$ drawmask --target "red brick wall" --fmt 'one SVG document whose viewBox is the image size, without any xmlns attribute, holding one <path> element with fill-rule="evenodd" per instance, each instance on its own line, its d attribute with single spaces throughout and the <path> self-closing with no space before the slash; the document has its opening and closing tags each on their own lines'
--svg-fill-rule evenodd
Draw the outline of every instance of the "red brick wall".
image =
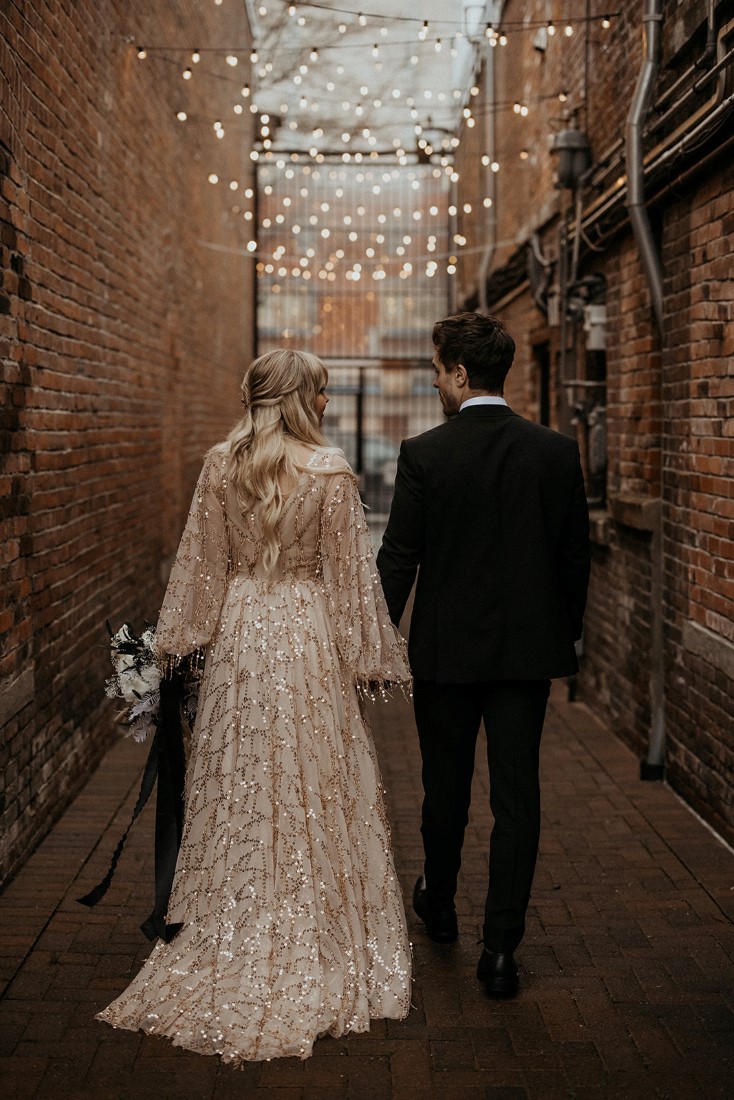
<svg viewBox="0 0 734 1100">
<path fill-rule="evenodd" d="M 496 113 L 493 152 L 501 166 L 494 182 L 494 249 L 490 271 L 490 310 L 501 315 L 518 341 L 518 354 L 508 386 L 509 401 L 524 415 L 539 416 L 539 381 L 532 354 L 532 343 L 547 338 L 551 356 L 550 424 L 578 434 L 584 452 L 583 429 L 568 422 L 558 376 L 559 328 L 534 304 L 518 250 L 537 232 L 539 250 L 551 263 L 551 285 L 558 279 L 558 223 L 571 194 L 553 189 L 548 138 L 562 127 L 564 106 L 551 96 L 562 87 L 592 145 L 593 170 L 584 192 L 585 240 L 581 242 L 579 276 L 602 274 L 606 280 L 608 473 L 606 506 L 594 515 L 594 562 L 585 632 L 585 651 L 579 693 L 645 759 L 654 722 L 657 693 L 662 691 L 667 736 L 665 762 L 667 779 L 721 834 L 734 841 L 734 469 L 733 280 L 730 253 L 734 175 L 730 151 L 714 155 L 703 172 L 678 178 L 693 162 L 669 159 L 665 178 L 656 177 L 651 220 L 663 267 L 664 325 L 660 334 L 652 316 L 650 292 L 622 202 L 613 217 L 592 219 L 624 177 L 625 122 L 642 59 L 642 3 L 622 0 L 610 32 L 595 24 L 587 42 L 580 26 L 567 42 L 558 34 L 543 52 L 532 46 L 533 31 L 508 31 L 508 46 L 494 48 Z M 655 95 L 674 83 L 704 53 L 707 5 L 698 1 L 676 7 L 664 5 L 661 67 Z M 465 132 L 460 153 L 459 208 L 481 190 L 481 153 L 491 145 L 492 129 L 475 127 Z M 475 305 L 482 244 L 493 232 L 473 210 L 461 223 L 470 249 L 460 267 L 462 293 Z M 506 23 L 547 19 L 547 5 L 509 0 L 502 13 Z M 676 117 L 644 141 L 648 152 L 688 118 L 691 100 Z M 583 375 L 583 334 L 579 324 L 575 331 L 579 371 Z M 511 112 L 514 101 L 530 105 L 526 119 Z M 724 4 L 718 4 L 717 28 L 722 25 Z"/>
<path fill-rule="evenodd" d="M 664 252 L 667 331 L 663 354 L 663 397 L 665 414 L 664 529 L 665 551 L 668 766 L 671 783 L 723 834 L 732 837 L 734 817 L 734 710 L 732 688 L 734 677 L 734 369 L 734 278 L 730 250 L 733 221 L 734 168 L 730 162 L 679 196 L 665 213 Z"/>
<path fill-rule="evenodd" d="M 249 112 L 239 124 L 241 139 L 216 141 L 209 119 L 231 111 L 238 85 L 219 79 L 224 62 L 209 57 L 184 88 L 179 63 L 152 53 L 142 62 L 130 43 L 180 43 L 183 28 L 200 36 L 197 46 L 221 39 L 246 46 L 249 34 L 242 6 L 197 5 L 191 0 L 132 9 L 118 0 L 9 4 L 0 12 L 0 243 L 1 493 L 0 585 L 5 595 L 0 620 L 0 777 L 0 883 L 7 878 L 47 830 L 117 733 L 111 723 L 112 705 L 102 700 L 108 670 L 104 621 L 154 619 L 204 450 L 225 433 L 237 413 L 237 383 L 251 349 L 252 262 L 241 254 L 247 235 L 236 214 L 234 192 L 207 183 L 210 170 L 245 187 L 252 176 L 248 153 Z M 175 115 L 183 106 L 193 121 L 182 126 Z"/>
</svg>

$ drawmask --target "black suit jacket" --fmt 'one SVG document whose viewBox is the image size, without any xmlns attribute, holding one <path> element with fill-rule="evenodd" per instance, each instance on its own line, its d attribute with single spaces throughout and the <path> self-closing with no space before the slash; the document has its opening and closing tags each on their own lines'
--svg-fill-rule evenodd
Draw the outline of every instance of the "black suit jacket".
<svg viewBox="0 0 734 1100">
<path fill-rule="evenodd" d="M 524 419 L 504 405 L 471 406 L 437 428 L 402 443 L 391 512 L 377 562 L 391 618 L 398 625 L 418 571 L 409 640 L 410 659 L 414 677 L 452 684 L 500 679 L 543 679 L 570 675 L 577 670 L 574 640 L 580 637 L 589 576 L 590 552 L 588 511 L 577 445 L 570 438 Z"/>
</svg>

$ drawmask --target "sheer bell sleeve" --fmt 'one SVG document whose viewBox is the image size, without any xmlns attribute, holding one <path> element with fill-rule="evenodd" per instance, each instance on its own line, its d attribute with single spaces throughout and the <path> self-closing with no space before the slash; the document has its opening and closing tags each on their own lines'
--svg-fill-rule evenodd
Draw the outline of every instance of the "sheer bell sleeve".
<svg viewBox="0 0 734 1100">
<path fill-rule="evenodd" d="M 207 456 L 196 486 L 188 518 L 170 575 L 156 630 L 156 646 L 159 652 L 175 659 L 190 654 L 207 646 L 211 640 L 219 617 L 225 589 L 228 560 L 228 540 L 225 519 L 225 502 L 226 480 L 224 471 L 225 457 L 221 451 L 216 449 Z"/>
<path fill-rule="evenodd" d="M 325 495 L 321 532 L 321 560 L 325 593 L 342 664 L 359 685 L 379 688 L 396 683 L 408 686 L 411 681 L 405 641 L 391 623 L 380 582 L 369 532 L 354 476 L 348 468 L 329 477 Z"/>
</svg>

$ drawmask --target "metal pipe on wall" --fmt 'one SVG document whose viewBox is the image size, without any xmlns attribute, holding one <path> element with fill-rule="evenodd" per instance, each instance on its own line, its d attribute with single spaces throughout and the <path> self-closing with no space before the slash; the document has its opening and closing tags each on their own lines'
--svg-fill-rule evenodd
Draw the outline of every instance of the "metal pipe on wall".
<svg viewBox="0 0 734 1100">
<path fill-rule="evenodd" d="M 654 242 L 645 204 L 644 183 L 644 165 L 642 143 L 642 125 L 652 100 L 652 95 L 659 64 L 660 42 L 660 25 L 662 21 L 662 0 L 644 0 L 643 28 L 644 32 L 644 57 L 627 120 L 626 135 L 627 183 L 628 190 L 626 203 L 633 232 L 639 248 L 641 262 L 650 288 L 651 302 L 658 329 L 662 333 L 663 321 L 662 284 L 662 271 L 660 259 Z"/>
<path fill-rule="evenodd" d="M 662 270 L 659 255 L 654 242 L 645 203 L 642 140 L 642 124 L 651 103 L 659 62 L 662 14 L 662 0 L 645 0 L 643 19 L 644 37 L 644 57 L 628 118 L 626 136 L 627 180 L 627 206 L 634 235 L 638 245 L 641 261 L 650 289 L 652 305 L 658 330 L 662 334 L 663 322 Z M 651 523 L 650 568 L 650 670 L 649 675 L 650 725 L 647 756 L 640 766 L 640 778 L 647 780 L 662 779 L 664 774 L 665 732 L 665 714 L 664 625 L 662 492 Z"/>
<path fill-rule="evenodd" d="M 487 243 L 482 255 L 478 273 L 478 311 L 484 314 L 488 313 L 487 294 L 487 280 L 489 269 L 496 247 L 496 178 L 491 166 L 495 156 L 496 99 L 495 92 L 495 66 L 492 48 L 485 48 L 485 77 L 484 81 L 485 115 L 485 145 L 489 162 L 485 169 L 485 178 L 487 182 L 487 197 L 492 201 L 487 212 Z M 503 4 L 495 4 L 492 14 L 498 19 Z"/>
</svg>

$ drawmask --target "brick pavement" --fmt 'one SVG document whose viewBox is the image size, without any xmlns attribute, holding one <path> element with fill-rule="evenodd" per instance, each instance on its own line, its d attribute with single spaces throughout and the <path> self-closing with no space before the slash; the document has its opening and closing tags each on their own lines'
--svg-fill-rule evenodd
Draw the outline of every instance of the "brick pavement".
<svg viewBox="0 0 734 1100">
<path fill-rule="evenodd" d="M 146 750 L 128 742 L 116 743 L 87 787 L 0 899 L 0 1081 L 7 1100 L 261 1100 L 429 1100 L 521 1099 L 734 1097 L 734 857 L 664 785 L 639 783 L 637 760 L 581 704 L 567 702 L 561 684 L 555 685 L 542 753 L 544 802 L 542 842 L 526 937 L 518 954 L 522 991 L 513 1002 L 487 1000 L 474 976 L 482 918 L 486 841 L 490 826 L 485 768 L 478 766 L 459 897 L 460 941 L 449 947 L 433 945 L 410 913 L 415 959 L 414 1007 L 406 1022 L 375 1022 L 369 1035 L 318 1041 L 313 1058 L 247 1065 L 242 1071 L 172 1047 L 167 1041 L 113 1030 L 92 1017 L 125 986 L 150 949 L 137 926 L 150 910 L 152 874 L 151 812 L 136 823 L 109 895 L 94 911 L 86 911 L 73 900 L 98 879 L 129 816 Z M 419 754 L 408 705 L 397 699 L 373 711 L 373 725 L 388 795 L 397 863 L 406 898 L 421 867 Z"/>
</svg>

